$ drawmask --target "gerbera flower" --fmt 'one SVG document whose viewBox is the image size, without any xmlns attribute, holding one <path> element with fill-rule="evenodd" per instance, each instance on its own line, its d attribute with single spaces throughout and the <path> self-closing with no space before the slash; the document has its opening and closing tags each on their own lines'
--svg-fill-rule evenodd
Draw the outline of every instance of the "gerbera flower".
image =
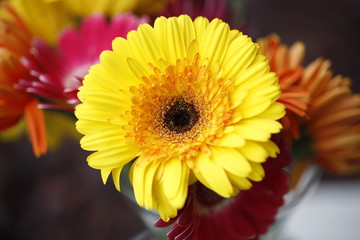
<svg viewBox="0 0 360 240">
<path fill-rule="evenodd" d="M 165 9 L 162 13 L 161 16 L 169 17 L 173 16 L 177 16 L 181 14 L 185 14 L 189 15 L 193 20 L 198 16 L 202 16 L 210 19 L 219 18 L 226 21 L 228 15 L 227 2 L 226 0 L 173 0 Z"/>
<path fill-rule="evenodd" d="M 30 77 L 27 69 L 23 67 L 20 61 L 21 56 L 27 54 L 30 47 L 30 43 L 31 35 L 14 11 L 6 4 L 1 4 L 1 11 L 6 11 L 9 16 L 11 15 L 12 22 L 0 18 L 0 131 L 8 129 L 16 125 L 22 117 L 25 117 L 26 122 L 35 155 L 38 157 L 46 152 L 47 147 L 43 113 L 37 106 L 39 101 L 29 93 L 13 88 L 19 78 Z"/>
<path fill-rule="evenodd" d="M 195 183 L 189 187 L 189 195 L 185 206 L 176 217 L 167 222 L 160 219 L 154 225 L 158 227 L 165 227 L 175 223 L 168 234 L 168 240 L 196 240 L 218 240 L 222 239 L 233 240 L 256 239 L 262 234 L 266 233 L 269 226 L 273 224 L 279 208 L 284 204 L 283 196 L 288 192 L 288 174 L 282 169 L 290 163 L 291 159 L 291 153 L 283 140 L 278 136 L 274 136 L 274 140 L 278 145 L 280 149 L 280 153 L 277 158 L 272 158 L 263 164 L 265 175 L 264 179 L 259 182 L 254 182 L 252 189 L 241 191 L 235 196 L 230 198 L 224 198 L 210 190 L 198 182 Z"/>
<path fill-rule="evenodd" d="M 18 87 L 41 97 L 55 101 L 55 103 L 43 103 L 39 106 L 43 108 L 63 108 L 73 110 L 73 104 L 78 103 L 77 92 L 78 87 L 81 86 L 83 78 L 88 72 L 89 67 L 99 62 L 99 56 L 102 51 L 111 49 L 111 42 L 116 36 L 123 37 L 131 30 L 136 29 L 139 24 L 146 22 L 146 18 L 138 18 L 129 14 L 120 14 L 107 23 L 105 16 L 97 14 L 84 19 L 79 29 L 74 27 L 69 28 L 65 30 L 60 37 L 58 44 L 59 48 L 57 52 L 40 40 L 34 40 L 30 56 L 22 58 L 23 63 L 33 75 L 32 79 L 23 79 L 19 82 Z M 37 81 L 32 80 L 34 76 Z"/>
<path fill-rule="evenodd" d="M 78 96 L 83 103 L 77 106 L 75 113 L 78 118 L 77 128 L 84 136 L 80 143 L 84 149 L 97 152 L 90 155 L 87 160 L 91 167 L 100 169 L 104 182 L 112 171 L 115 186 L 119 189 L 119 176 L 124 165 L 135 159 L 131 169 L 130 177 L 132 181 L 136 200 L 140 205 L 157 210 L 165 221 L 177 215 L 177 209 L 183 208 L 187 194 L 188 184 L 197 179 L 204 185 L 223 197 L 230 197 L 237 194 L 240 189 L 247 189 L 251 187 L 250 180 L 261 180 L 264 174 L 261 164 L 270 156 L 274 157 L 279 148 L 269 140 L 271 135 L 280 131 L 281 126 L 277 121 L 284 113 L 284 106 L 276 101 L 280 94 L 280 90 L 275 73 L 269 73 L 269 67 L 265 57 L 261 55 L 258 45 L 236 30 L 230 31 L 229 26 L 217 18 L 210 22 L 205 18 L 199 17 L 193 22 L 187 14 L 182 16 L 167 19 L 163 17 L 157 18 L 153 27 L 147 24 L 140 25 L 137 31 L 132 31 L 128 34 L 127 39 L 117 38 L 113 41 L 113 51 L 104 51 L 100 57 L 101 64 L 92 66 L 81 87 Z"/>
<path fill-rule="evenodd" d="M 91 15 L 95 13 L 102 13 L 109 16 L 113 16 L 119 13 L 133 10 L 139 0 L 118 1 L 114 0 L 75 0 L 77 1 L 69 0 L 41 0 L 49 3 L 57 2 L 62 4 L 66 9 L 69 12 L 73 15 L 78 16 L 85 17 Z"/>
<path fill-rule="evenodd" d="M 330 62 L 322 59 L 318 59 L 306 67 L 306 68 L 300 84 L 310 93 L 311 100 L 309 104 L 308 111 L 309 119 L 303 123 L 304 132 L 301 142 L 309 142 L 310 153 L 308 157 L 319 164 L 328 171 L 335 174 L 342 175 L 351 174 L 360 172 L 360 95 L 352 93 L 350 89 L 351 79 L 340 76 L 334 77 L 329 69 Z"/>
<path fill-rule="evenodd" d="M 77 1 L 69 0 L 41 0 L 45 2 L 52 3 L 57 2 L 62 4 L 65 9 L 74 16 L 81 17 L 85 17 L 91 15 L 95 13 L 101 13 L 107 16 L 112 17 L 117 14 L 127 12 L 133 12 L 141 15 L 146 14 L 158 14 L 166 5 L 170 0 L 129 0 L 125 1 L 109 0 L 75 0 Z"/>
<path fill-rule="evenodd" d="M 70 16 L 66 11 L 63 6 L 55 1 L 48 3 L 43 0 L 10 0 L 9 2 L 24 22 L 28 29 L 30 30 L 34 37 L 40 38 L 50 44 L 54 44 L 56 41 L 61 30 L 68 25 L 72 24 L 72 20 Z"/>
<path fill-rule="evenodd" d="M 282 132 L 288 136 L 287 139 L 299 138 L 299 128 L 298 130 L 299 121 L 306 116 L 306 110 L 309 99 L 309 95 L 301 85 L 300 87 L 300 82 L 303 72 L 302 62 L 304 57 L 305 48 L 303 43 L 299 42 L 294 43 L 290 48 L 280 42 L 280 38 L 275 33 L 265 38 L 258 39 L 258 42 L 262 49 L 263 54 L 268 58 L 270 66 L 270 70 L 278 74 L 280 87 L 282 92 L 278 101 L 286 106 L 286 115 L 280 120 L 284 128 Z"/>
</svg>

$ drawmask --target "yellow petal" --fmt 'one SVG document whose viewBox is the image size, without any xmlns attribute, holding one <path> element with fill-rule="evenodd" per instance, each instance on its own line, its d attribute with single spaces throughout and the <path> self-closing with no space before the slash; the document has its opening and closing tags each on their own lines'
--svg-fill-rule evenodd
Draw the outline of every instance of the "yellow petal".
<svg viewBox="0 0 360 240">
<path fill-rule="evenodd" d="M 251 140 L 264 142 L 269 140 L 271 135 L 270 132 L 259 129 L 257 126 L 241 125 L 241 121 L 240 124 L 236 125 L 236 133 L 240 135 L 244 138 L 248 140 Z"/>
<path fill-rule="evenodd" d="M 112 170 L 112 176 L 115 187 L 119 192 L 120 190 L 120 178 L 121 172 L 123 168 L 123 166 L 116 168 Z"/>
<path fill-rule="evenodd" d="M 228 78 L 232 78 L 237 79 L 243 72 L 252 62 L 256 55 L 257 50 L 256 45 L 254 45 L 249 37 L 242 35 L 232 41 L 229 46 L 228 52 L 225 56 L 223 61 L 224 75 Z"/>
<path fill-rule="evenodd" d="M 230 95 L 230 99 L 232 106 L 232 108 L 234 108 L 240 105 L 248 94 L 248 92 L 243 90 L 241 87 L 239 87 L 234 90 L 234 92 Z"/>
<path fill-rule="evenodd" d="M 88 78 L 95 79 L 91 81 L 97 81 L 104 84 L 107 84 L 109 88 L 113 89 L 114 91 L 120 89 L 127 89 L 131 86 L 137 86 L 141 83 L 141 79 L 136 77 L 128 66 L 127 59 L 133 57 L 131 58 L 137 59 L 133 54 L 129 56 L 123 52 L 119 53 L 110 51 L 103 51 L 100 56 L 101 65 L 95 65 L 89 70 L 89 74 L 85 76 L 85 81 L 88 75 Z M 115 41 L 114 44 L 118 43 L 118 41 Z"/>
<path fill-rule="evenodd" d="M 205 30 L 209 24 L 209 22 L 207 18 L 201 17 L 197 17 L 194 21 L 194 29 L 195 31 L 196 39 L 202 39 L 203 35 L 205 31 Z"/>
<path fill-rule="evenodd" d="M 93 121 L 91 120 L 81 119 L 77 121 L 75 125 L 76 125 L 76 130 L 78 131 L 82 134 L 87 134 L 97 130 L 98 129 L 100 129 L 108 127 L 108 123 L 106 122 Z"/>
<path fill-rule="evenodd" d="M 262 162 L 266 161 L 266 160 L 269 155 L 268 151 L 263 147 L 261 143 L 254 142 L 250 141 L 247 141 L 244 147 L 240 148 L 239 150 L 244 156 L 247 159 L 254 162 Z"/>
<path fill-rule="evenodd" d="M 253 88 L 257 86 L 260 86 L 258 81 L 263 82 L 264 81 L 260 78 L 262 77 L 269 72 L 269 66 L 267 62 L 263 61 L 249 66 L 238 78 L 234 79 L 235 83 L 236 87 L 237 86 L 241 85 L 244 90 L 252 89 Z"/>
<path fill-rule="evenodd" d="M 246 97 L 246 98 L 238 107 L 234 108 L 234 112 L 239 111 L 241 114 L 243 118 L 250 118 L 262 113 L 264 111 L 271 105 L 271 101 L 269 98 L 265 97 L 260 97 L 254 98 Z"/>
<path fill-rule="evenodd" d="M 116 126 L 114 127 L 108 127 L 88 134 L 83 137 L 80 142 L 82 148 L 86 150 L 93 151 L 95 151 L 101 149 L 105 149 L 112 148 L 116 146 L 127 144 L 124 136 L 125 134 L 121 127 Z"/>
<path fill-rule="evenodd" d="M 163 174 L 161 178 L 161 182 L 165 196 L 168 198 L 172 206 L 179 209 L 184 205 L 186 199 L 186 195 L 188 186 L 188 180 L 189 170 L 187 166 L 183 162 L 176 158 L 175 158 L 165 162 L 164 167 Z"/>
<path fill-rule="evenodd" d="M 210 150 L 216 162 L 228 172 L 230 172 L 237 176 L 243 177 L 247 177 L 247 176 L 251 171 L 251 167 L 249 163 L 239 151 L 233 148 L 217 147 L 213 147 L 213 145 L 210 149 Z"/>
<path fill-rule="evenodd" d="M 149 24 L 143 24 L 139 26 L 137 35 L 139 39 L 138 40 L 140 44 L 140 48 L 139 51 L 141 49 L 145 58 L 147 62 L 156 63 L 158 59 L 162 58 L 166 58 L 165 57 L 163 50 L 163 46 L 159 45 L 159 37 L 154 30 Z"/>
<path fill-rule="evenodd" d="M 112 148 L 101 150 L 92 154 L 87 158 L 88 164 L 92 167 L 96 169 L 111 168 L 115 168 L 120 167 L 124 165 L 132 160 L 137 156 L 139 149 L 138 145 L 133 144 L 129 144 L 127 145 L 119 146 Z"/>
<path fill-rule="evenodd" d="M 107 122 L 107 119 L 115 117 L 117 117 L 117 114 L 112 112 L 109 112 L 97 109 L 92 106 L 88 104 L 80 104 L 78 105 L 77 105 L 75 110 L 75 114 L 78 119 L 83 119 L 101 122 Z"/>
<path fill-rule="evenodd" d="M 282 126 L 278 121 L 273 120 L 269 119 L 259 118 L 255 117 L 255 118 L 246 119 L 242 120 L 240 124 L 245 125 L 252 126 L 271 133 L 277 133 L 281 130 Z"/>
<path fill-rule="evenodd" d="M 261 165 L 261 164 L 256 163 L 252 162 L 250 163 L 253 170 L 249 176 L 249 179 L 253 180 L 251 181 L 256 181 L 256 182 L 260 181 L 264 178 L 265 174 L 265 172 L 262 166 Z"/>
<path fill-rule="evenodd" d="M 216 62 L 222 62 L 224 56 L 227 52 L 229 44 L 229 25 L 223 22 L 219 19 L 215 19 L 210 22 L 202 36 L 199 40 L 199 51 L 202 58 L 209 58 L 209 65 L 211 69 Z"/>
<path fill-rule="evenodd" d="M 215 144 L 218 146 L 227 147 L 231 147 L 236 148 L 241 147 L 245 144 L 245 140 L 244 139 L 241 135 L 234 133 L 229 133 L 220 138 L 218 143 Z"/>
<path fill-rule="evenodd" d="M 154 207 L 153 196 L 152 189 L 153 191 L 153 184 L 158 184 L 154 183 L 154 177 L 159 165 L 159 161 L 155 161 L 149 164 L 145 167 L 139 167 L 136 163 L 136 161 L 135 161 L 133 169 L 132 181 L 133 183 L 134 192 L 136 200 L 140 206 L 144 206 L 145 208 L 150 209 Z M 139 157 L 138 161 L 142 157 Z"/>
<path fill-rule="evenodd" d="M 198 43 L 195 39 L 191 41 L 188 47 L 187 53 L 187 57 L 189 62 L 193 61 L 195 56 L 199 51 Z"/>
<path fill-rule="evenodd" d="M 101 169 L 101 177 L 104 185 L 105 183 L 106 185 L 106 182 L 112 170 L 111 168 L 104 168 L 106 169 Z"/>
<path fill-rule="evenodd" d="M 205 154 L 201 153 L 198 157 L 195 162 L 193 171 L 196 177 L 201 181 L 201 179 L 205 179 L 206 182 L 203 184 L 218 194 L 226 198 L 231 196 L 234 192 L 233 186 L 231 184 L 223 168 L 218 164 L 216 160 L 205 155 Z"/>
<path fill-rule="evenodd" d="M 271 119 L 275 120 L 279 119 L 285 115 L 285 106 L 282 104 L 276 102 L 272 104 L 268 107 L 268 108 L 256 116 L 258 117 L 266 119 Z"/>
<path fill-rule="evenodd" d="M 149 75 L 148 71 L 144 68 L 144 66 L 139 63 L 136 59 L 132 58 L 127 58 L 127 63 L 131 70 L 137 78 L 142 79 L 142 77 L 147 76 Z"/>
<path fill-rule="evenodd" d="M 227 174 L 229 178 L 233 185 L 238 187 L 239 189 L 243 190 L 247 190 L 251 188 L 252 187 L 252 183 L 246 178 L 235 175 L 230 172 L 227 173 Z"/>
</svg>

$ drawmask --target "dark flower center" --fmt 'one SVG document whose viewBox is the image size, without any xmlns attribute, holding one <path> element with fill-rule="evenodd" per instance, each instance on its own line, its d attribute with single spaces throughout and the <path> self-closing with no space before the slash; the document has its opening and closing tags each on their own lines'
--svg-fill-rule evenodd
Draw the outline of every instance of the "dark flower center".
<svg viewBox="0 0 360 240">
<path fill-rule="evenodd" d="M 197 122 L 199 118 L 199 114 L 193 103 L 186 102 L 182 99 L 180 99 L 175 101 L 171 107 L 165 112 L 164 117 L 164 122 L 166 127 L 171 131 L 178 133 L 183 133 L 188 131 L 192 129 L 192 128 Z"/>
</svg>

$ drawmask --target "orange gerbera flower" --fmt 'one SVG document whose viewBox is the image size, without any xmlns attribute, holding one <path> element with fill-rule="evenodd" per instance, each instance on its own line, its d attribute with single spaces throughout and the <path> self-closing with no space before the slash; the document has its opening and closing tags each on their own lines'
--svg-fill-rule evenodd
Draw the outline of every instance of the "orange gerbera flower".
<svg viewBox="0 0 360 240">
<path fill-rule="evenodd" d="M 329 69 L 330 63 L 328 60 L 318 59 L 306 67 L 300 84 L 309 92 L 311 99 L 308 108 L 308 113 L 309 119 L 304 123 L 305 131 L 309 138 L 311 146 L 311 151 L 314 153 L 312 159 L 324 168 L 334 174 L 343 175 L 356 173 L 360 172 L 360 94 L 353 94 L 350 89 L 351 79 L 340 76 L 333 77 L 332 73 Z"/>
<path fill-rule="evenodd" d="M 6 14 L 11 16 L 8 20 L 0 19 L 0 131 L 5 130 L 15 125 L 24 115 L 29 132 L 35 155 L 38 157 L 46 152 L 47 144 L 44 123 L 44 118 L 42 110 L 38 109 L 38 100 L 30 94 L 14 88 L 18 80 L 26 77 L 30 77 L 29 73 L 25 67 L 21 64 L 20 58 L 28 53 L 31 43 L 30 44 L 31 35 L 15 12 L 6 4 L 0 5 L 1 11 L 6 11 Z"/>
<path fill-rule="evenodd" d="M 298 84 L 303 73 L 303 68 L 302 63 L 305 51 L 305 47 L 303 43 L 299 42 L 294 43 L 290 48 L 282 44 L 281 44 L 279 36 L 275 34 L 271 34 L 265 38 L 259 39 L 258 42 L 262 49 L 263 54 L 268 58 L 270 65 L 270 70 L 278 75 L 282 93 L 278 101 L 286 106 L 286 115 L 281 120 L 283 127 L 283 132 L 291 139 L 292 137 L 299 138 L 299 132 L 298 125 L 299 117 L 304 118 L 306 114 L 306 110 L 309 97 L 307 92 Z"/>
</svg>

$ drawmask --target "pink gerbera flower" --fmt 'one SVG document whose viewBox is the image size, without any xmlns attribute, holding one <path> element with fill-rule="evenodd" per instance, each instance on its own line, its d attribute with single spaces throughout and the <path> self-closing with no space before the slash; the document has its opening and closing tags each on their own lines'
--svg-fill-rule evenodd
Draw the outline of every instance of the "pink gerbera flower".
<svg viewBox="0 0 360 240">
<path fill-rule="evenodd" d="M 61 35 L 58 41 L 58 51 L 56 51 L 44 42 L 37 39 L 33 41 L 33 45 L 30 51 L 32 56 L 22 58 L 23 64 L 30 70 L 32 75 L 36 77 L 37 81 L 22 78 L 17 87 L 49 100 L 51 102 L 39 104 L 43 108 L 52 108 L 73 110 L 74 105 L 78 103 L 77 94 L 77 88 L 82 85 L 83 77 L 88 73 L 88 69 L 93 65 L 99 62 L 99 56 L 102 51 L 111 49 L 112 40 L 116 37 L 125 37 L 129 31 L 137 28 L 139 24 L 147 22 L 147 18 L 139 18 L 130 14 L 121 14 L 114 17 L 111 22 L 107 22 L 105 16 L 97 14 L 84 19 L 79 28 L 72 27 L 65 30 Z"/>
<path fill-rule="evenodd" d="M 279 208 L 284 202 L 283 197 L 288 190 L 288 176 L 283 169 L 291 161 L 291 154 L 284 141 L 278 135 L 271 139 L 280 147 L 280 153 L 277 158 L 267 160 L 263 165 L 265 172 L 265 178 L 259 182 L 254 182 L 252 189 L 240 191 L 236 196 L 229 198 L 223 198 L 207 188 L 199 182 L 190 186 L 188 198 L 184 208 L 180 211 L 176 217 L 167 222 L 160 219 L 154 225 L 158 227 L 165 227 L 175 223 L 168 234 L 168 240 L 218 240 L 222 239 L 233 240 L 256 239 L 262 234 L 266 233 L 269 226 L 273 224 Z"/>
</svg>

